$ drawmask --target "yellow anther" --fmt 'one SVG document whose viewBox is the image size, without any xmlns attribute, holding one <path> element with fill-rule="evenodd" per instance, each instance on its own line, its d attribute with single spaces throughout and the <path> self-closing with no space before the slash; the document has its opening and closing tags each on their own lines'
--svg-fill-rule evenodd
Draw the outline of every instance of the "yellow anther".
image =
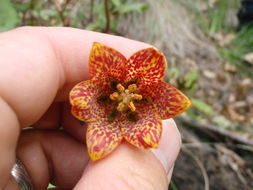
<svg viewBox="0 0 253 190">
<path fill-rule="evenodd" d="M 136 84 L 133 84 L 129 85 L 127 89 L 121 84 L 120 83 L 116 85 L 117 89 L 117 92 L 114 92 L 109 96 L 111 100 L 116 101 L 117 101 L 118 104 L 116 109 L 120 112 L 124 112 L 128 110 L 132 112 L 135 112 L 136 110 L 136 108 L 133 101 L 143 100 L 142 99 L 142 95 L 136 94 L 134 93 L 137 89 L 138 88 Z"/>
<path fill-rule="evenodd" d="M 117 83 L 117 88 L 120 93 L 124 92 L 125 91 L 125 87 L 119 83 L 118 85 Z"/>
<path fill-rule="evenodd" d="M 126 105 L 122 102 L 118 104 L 117 110 L 120 112 L 122 112 L 126 110 L 127 109 Z"/>
<path fill-rule="evenodd" d="M 136 84 L 132 84 L 128 86 L 128 90 L 131 92 L 135 92 L 137 89 L 137 85 Z"/>
<path fill-rule="evenodd" d="M 133 94 L 133 99 L 136 100 L 142 100 L 142 95 L 137 94 Z"/>
<path fill-rule="evenodd" d="M 129 109 L 133 112 L 137 109 L 136 108 L 133 102 L 132 101 L 127 104 L 127 105 Z"/>
<path fill-rule="evenodd" d="M 111 94 L 110 97 L 111 100 L 118 100 L 119 96 L 120 96 L 118 92 L 115 92 Z"/>
</svg>

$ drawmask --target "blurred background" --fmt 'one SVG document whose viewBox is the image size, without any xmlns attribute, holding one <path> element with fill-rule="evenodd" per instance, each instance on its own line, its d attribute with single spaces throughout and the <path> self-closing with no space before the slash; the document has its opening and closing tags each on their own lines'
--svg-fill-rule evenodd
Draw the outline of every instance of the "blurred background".
<svg viewBox="0 0 253 190">
<path fill-rule="evenodd" d="M 39 26 L 67 26 L 119 35 L 153 44 L 166 55 L 168 62 L 166 81 L 180 89 L 190 97 L 193 103 L 192 108 L 182 115 L 176 118 L 180 130 L 182 134 L 183 143 L 182 150 L 176 163 L 170 187 L 171 190 L 183 190 L 187 189 L 196 190 L 253 190 L 253 59 L 253 0 L 247 0 L 119 0 L 0 0 L 0 33 L 22 25 Z"/>
</svg>

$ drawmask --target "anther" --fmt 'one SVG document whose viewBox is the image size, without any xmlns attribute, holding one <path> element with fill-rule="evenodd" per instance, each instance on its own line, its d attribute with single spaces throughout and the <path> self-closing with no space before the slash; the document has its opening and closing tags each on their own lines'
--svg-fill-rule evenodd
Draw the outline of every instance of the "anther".
<svg viewBox="0 0 253 190">
<path fill-rule="evenodd" d="M 126 107 L 125 103 L 122 102 L 118 104 L 117 110 L 120 112 L 121 112 L 125 111 L 127 107 Z"/>
<path fill-rule="evenodd" d="M 128 86 L 128 89 L 131 93 L 136 91 L 137 89 L 137 85 L 136 84 L 132 84 Z"/>
<path fill-rule="evenodd" d="M 133 97 L 131 97 L 135 100 L 142 100 L 142 95 L 137 94 L 133 94 Z"/>
<path fill-rule="evenodd" d="M 118 100 L 119 96 L 120 96 L 118 92 L 115 92 L 111 94 L 110 97 L 111 100 Z"/>
<path fill-rule="evenodd" d="M 120 93 L 124 92 L 125 90 L 124 86 L 119 83 L 118 85 L 117 83 L 117 88 Z"/>
<path fill-rule="evenodd" d="M 137 109 L 136 108 L 133 102 L 132 101 L 127 104 L 127 105 L 129 109 L 133 112 Z"/>
</svg>

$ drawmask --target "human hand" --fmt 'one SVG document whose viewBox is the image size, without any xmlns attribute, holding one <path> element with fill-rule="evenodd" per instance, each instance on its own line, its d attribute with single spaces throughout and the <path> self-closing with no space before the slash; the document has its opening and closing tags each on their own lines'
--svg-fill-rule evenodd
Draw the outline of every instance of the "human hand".
<svg viewBox="0 0 253 190">
<path fill-rule="evenodd" d="M 138 50 L 149 47 L 149 45 L 123 38 L 99 33 L 68 28 L 56 27 L 24 27 L 12 31 L 0 34 L 0 122 L 0 177 L 0 189 L 11 190 L 19 189 L 10 172 L 17 156 L 25 166 L 32 180 L 35 189 L 47 189 L 48 183 L 52 182 L 60 189 L 112 190 L 116 189 L 129 190 L 141 189 L 150 190 L 166 190 L 172 171 L 174 162 L 179 151 L 181 142 L 179 133 L 173 120 L 163 121 L 163 133 L 160 146 L 152 151 L 145 151 L 139 150 L 128 144 L 123 143 L 112 153 L 107 157 L 99 161 L 94 162 L 90 161 L 85 146 L 85 126 L 80 126 L 79 122 L 69 113 L 68 93 L 73 86 L 80 81 L 88 79 L 88 59 L 90 50 L 94 41 L 102 43 L 118 50 L 128 57 Z M 31 130 L 20 131 L 27 126 L 32 126 Z M 64 130 L 59 130 L 60 126 L 64 126 Z"/>
</svg>

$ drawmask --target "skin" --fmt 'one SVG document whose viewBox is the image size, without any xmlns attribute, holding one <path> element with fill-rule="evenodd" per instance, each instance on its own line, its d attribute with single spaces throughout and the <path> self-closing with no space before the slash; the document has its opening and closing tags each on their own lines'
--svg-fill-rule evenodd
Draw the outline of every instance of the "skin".
<svg viewBox="0 0 253 190">
<path fill-rule="evenodd" d="M 85 146 L 85 125 L 81 126 L 71 115 L 69 111 L 68 94 L 71 88 L 80 81 L 88 79 L 88 63 L 89 53 L 93 43 L 97 41 L 116 49 L 128 57 L 136 51 L 150 46 L 150 45 L 120 37 L 76 29 L 57 27 L 24 27 L 0 34 L 0 113 L 0 177 L 0 190 L 18 189 L 16 182 L 9 174 L 17 156 L 22 161 L 31 177 L 36 190 L 46 189 L 49 182 L 53 183 L 60 189 L 111 190 L 115 189 L 128 190 L 142 189 L 149 190 L 163 190 L 167 189 L 173 166 L 181 145 L 180 135 L 173 120 L 163 121 L 163 134 L 159 148 L 151 151 L 139 150 L 124 142 L 112 153 L 106 158 L 96 162 L 90 162 Z M 29 126 L 33 127 L 28 130 L 21 130 Z M 56 130 L 63 125 L 64 130 Z"/>
</svg>

